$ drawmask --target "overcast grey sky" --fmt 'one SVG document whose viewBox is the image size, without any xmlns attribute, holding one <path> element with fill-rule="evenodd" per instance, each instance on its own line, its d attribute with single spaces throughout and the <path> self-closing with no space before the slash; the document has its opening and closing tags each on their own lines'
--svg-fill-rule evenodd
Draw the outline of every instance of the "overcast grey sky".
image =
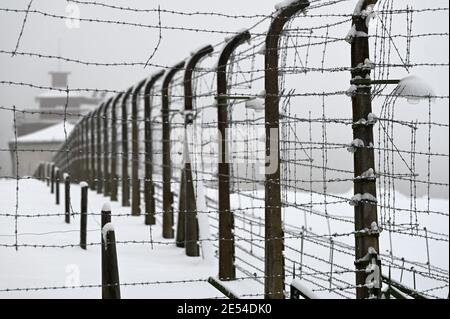
<svg viewBox="0 0 450 319">
<path fill-rule="evenodd" d="M 158 41 L 158 30 L 135 27 L 85 22 L 81 21 L 80 28 L 68 28 L 64 20 L 45 17 L 37 14 L 29 14 L 20 44 L 19 51 L 58 55 L 58 38 L 61 42 L 61 56 L 93 62 L 146 62 Z M 72 73 L 69 80 L 69 86 L 79 88 L 97 88 L 120 90 L 155 72 L 155 68 L 138 66 L 134 67 L 88 67 L 77 64 L 61 62 L 61 68 Z M 232 14 L 272 13 L 275 1 L 271 0 L 245 1 L 234 0 L 222 1 L 200 0 L 167 0 L 163 1 L 147 0 L 129 0 L 125 1 L 108 1 L 104 3 L 147 9 L 157 8 L 190 12 L 197 11 L 214 11 Z M 194 49 L 206 44 L 220 42 L 225 35 L 164 30 L 161 44 L 152 61 L 159 64 L 171 65 L 185 58 Z M 57 69 L 57 61 L 41 59 L 0 54 L 1 80 L 29 82 L 45 86 L 51 82 L 47 72 Z M 161 20 L 163 25 L 209 29 L 213 28 L 232 31 L 247 27 L 259 19 L 245 19 L 237 20 L 203 16 L 185 17 L 162 13 Z M 136 13 L 98 7 L 79 5 L 81 18 L 95 18 L 109 20 L 118 20 L 157 25 L 159 16 L 155 13 Z M 0 12 L 0 25 L 1 49 L 12 51 L 15 47 L 24 17 L 24 13 Z M 22 87 L 0 86 L 1 104 L 5 106 L 15 105 L 19 109 L 37 107 L 34 98 L 41 91 Z M 31 8 L 59 15 L 68 15 L 67 2 L 62 0 L 34 0 Z M 0 144 L 3 148 L 13 136 L 11 112 L 0 111 Z M 0 7 L 25 10 L 30 0 L 2 0 Z M 10 171 L 10 154 L 1 151 L 0 164 L 3 168 L 2 174 Z"/>
<path fill-rule="evenodd" d="M 128 26 L 94 23 L 81 21 L 80 28 L 68 28 L 64 20 L 46 17 L 36 14 L 29 14 L 18 51 L 58 55 L 58 38 L 61 43 L 61 56 L 94 62 L 145 62 L 151 54 L 158 40 L 158 30 Z M 220 1 L 210 0 L 120 0 L 103 2 L 110 4 L 141 8 L 156 8 L 160 5 L 161 9 L 185 11 L 213 11 L 231 14 L 270 14 L 278 0 L 253 0 L 249 1 L 235 0 Z M 97 88 L 115 90 L 121 90 L 154 72 L 155 68 L 149 67 L 145 69 L 141 66 L 127 67 L 95 67 L 61 62 L 61 68 L 72 73 L 69 80 L 69 86 L 73 88 Z M 157 64 L 172 65 L 188 56 L 192 50 L 206 44 L 214 44 L 220 42 L 226 35 L 198 32 L 182 32 L 174 30 L 163 30 L 161 44 L 152 61 Z M 0 80 L 27 82 L 45 86 L 49 84 L 48 72 L 57 69 L 58 63 L 54 60 L 41 59 L 0 54 Z M 249 27 L 259 19 L 230 19 L 206 16 L 183 17 L 162 12 L 162 25 L 234 31 Z M 79 5 L 81 18 L 91 18 L 126 21 L 154 25 L 158 24 L 158 17 L 156 13 L 141 13 L 121 11 L 99 7 Z M 14 50 L 25 14 L 0 11 L 0 50 Z M 20 109 L 37 107 L 34 98 L 41 91 L 22 87 L 0 85 L 0 105 L 5 106 L 15 105 Z M 448 62 L 448 43 L 441 42 L 435 47 L 417 45 L 415 59 L 421 61 Z M 425 70 L 423 75 L 438 95 L 448 95 L 448 68 L 441 68 L 445 74 L 434 74 L 435 69 Z M 62 0 L 33 0 L 32 9 L 45 11 L 57 15 L 67 15 L 67 2 Z M 13 136 L 11 112 L 0 110 L 0 147 L 5 148 L 7 143 Z M 442 19 L 421 21 L 418 17 L 415 21 L 415 32 L 420 33 L 419 29 L 448 32 L 448 10 Z M 26 9 L 29 0 L 2 0 L 0 7 L 5 8 Z M 0 174 L 7 175 L 10 171 L 10 156 L 8 152 L 0 152 L 0 164 L 3 168 Z M 433 135 L 442 152 L 448 153 L 448 130 L 439 136 Z M 448 99 L 440 102 L 435 112 L 436 119 L 447 117 L 448 124 Z M 333 55 L 349 64 L 347 52 L 329 52 L 328 59 L 332 59 Z M 443 181 L 448 181 L 448 160 L 438 164 L 438 171 L 445 171 Z M 341 5 L 339 9 L 346 8 L 350 13 L 356 2 L 352 0 Z M 433 7 L 448 7 L 448 2 L 443 0 L 433 0 Z M 344 26 L 341 32 L 344 37 L 349 26 Z M 405 3 L 425 4 L 416 0 Z M 405 113 L 411 113 L 408 109 Z"/>
</svg>

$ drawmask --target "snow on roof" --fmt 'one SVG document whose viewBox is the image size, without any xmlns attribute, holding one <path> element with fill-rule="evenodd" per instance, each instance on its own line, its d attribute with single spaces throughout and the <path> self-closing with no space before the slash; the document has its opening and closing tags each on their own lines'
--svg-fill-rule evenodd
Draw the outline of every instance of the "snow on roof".
<svg viewBox="0 0 450 319">
<path fill-rule="evenodd" d="M 60 88 L 62 89 L 49 90 L 42 93 L 37 96 L 37 99 L 44 98 L 67 98 L 67 93 L 64 88 Z M 80 97 L 84 97 L 81 92 L 75 92 L 71 91 L 70 93 L 69 91 L 69 98 Z"/>
<path fill-rule="evenodd" d="M 68 136 L 75 126 L 67 122 L 66 122 L 64 126 L 64 122 L 62 122 L 57 124 L 35 132 L 30 134 L 25 135 L 17 138 L 17 142 L 21 143 L 52 142 L 63 142 L 66 137 L 66 132 Z"/>
</svg>

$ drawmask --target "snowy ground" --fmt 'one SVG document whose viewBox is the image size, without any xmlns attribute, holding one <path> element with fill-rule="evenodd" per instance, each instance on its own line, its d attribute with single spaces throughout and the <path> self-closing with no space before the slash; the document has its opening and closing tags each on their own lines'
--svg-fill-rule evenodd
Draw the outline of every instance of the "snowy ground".
<svg viewBox="0 0 450 319">
<path fill-rule="evenodd" d="M 79 243 L 79 218 L 75 215 L 70 225 L 64 224 L 64 216 L 18 218 L 17 223 L 19 249 L 0 247 L 0 298 L 101 298 L 100 287 L 68 289 L 49 289 L 34 291 L 3 291 L 8 288 L 54 287 L 96 285 L 101 282 L 100 265 L 100 247 L 94 244 L 84 251 L 78 247 L 58 248 L 47 248 L 19 247 L 24 244 L 70 245 Z M 173 240 L 166 240 L 161 237 L 161 225 L 159 221 L 152 229 L 144 225 L 143 217 L 113 216 L 119 214 L 130 214 L 130 208 L 123 208 L 117 203 L 112 203 L 113 220 L 117 241 L 156 241 L 152 249 L 151 244 L 118 244 L 118 253 L 121 284 L 147 283 L 143 285 L 122 286 L 122 298 L 209 298 L 224 297 L 206 281 L 208 277 L 217 275 L 217 259 L 185 257 L 184 250 L 173 246 Z M 305 213 L 301 210 L 292 208 L 285 209 L 286 251 L 286 285 L 294 276 L 294 268 L 297 278 L 300 273 L 299 260 L 303 258 L 302 276 L 306 284 L 320 296 L 326 298 L 352 298 L 355 289 L 337 290 L 354 282 L 352 235 L 334 238 L 332 260 L 330 256 L 330 242 L 327 237 L 328 229 L 327 219 L 320 213 L 321 207 L 316 207 L 318 214 Z M 417 289 L 421 291 L 443 285 L 443 289 L 431 291 L 433 295 L 444 297 L 448 294 L 448 269 L 449 265 L 448 248 L 448 216 L 420 215 L 420 223 L 437 232 L 447 235 L 447 241 L 430 240 L 429 249 L 433 278 L 428 277 L 425 238 L 385 232 L 380 235 L 384 264 L 401 265 L 400 257 L 406 259 L 405 269 L 414 265 L 417 271 Z M 263 289 L 264 249 L 262 219 L 264 210 L 254 208 L 263 206 L 263 202 L 246 197 L 244 193 L 239 196 L 233 194 L 232 203 L 234 208 L 254 207 L 248 211 L 236 211 L 236 249 L 238 277 L 250 277 L 256 275 L 257 279 L 245 279 L 226 284 L 239 294 L 262 297 Z M 54 205 L 54 197 L 44 183 L 32 180 L 21 180 L 20 184 L 18 214 L 28 214 L 33 215 L 63 213 L 63 206 Z M 0 245 L 14 245 L 15 218 L 4 214 L 15 214 L 15 180 L 0 180 Z M 98 214 L 107 199 L 93 192 L 89 192 L 88 243 L 99 243 L 101 234 Z M 341 234 L 353 231 L 352 211 L 346 202 L 328 207 L 329 216 L 350 222 L 331 219 L 331 232 Z M 80 190 L 78 185 L 72 185 L 71 193 L 73 211 L 79 212 Z M 448 200 L 433 200 L 431 209 L 448 213 Z M 211 234 L 217 233 L 217 215 L 208 214 Z M 306 224 L 307 229 L 301 258 L 300 227 Z M 214 208 L 215 190 L 208 189 L 206 195 L 213 200 L 206 201 L 209 208 Z M 292 194 L 300 198 L 290 198 L 291 202 L 308 202 L 309 195 Z M 409 286 L 413 285 L 411 273 L 405 271 L 403 282 Z M 197 282 L 148 284 L 157 281 L 179 281 L 193 280 Z M 408 205 L 408 198 L 397 195 L 398 205 Z M 387 251 L 392 242 L 395 259 L 391 261 Z M 393 267 L 393 278 L 399 280 L 400 269 Z M 257 191 L 252 195 L 263 196 L 263 192 Z M 405 221 L 409 219 L 409 215 L 405 215 Z M 213 251 L 217 245 L 213 241 Z"/>
<path fill-rule="evenodd" d="M 21 248 L 17 251 L 13 248 L 0 248 L 0 289 L 11 288 L 40 287 L 74 285 L 97 285 L 101 283 L 100 262 L 100 246 L 89 246 L 85 252 L 78 247 L 61 249 L 53 248 Z M 153 250 L 149 245 L 125 245 L 117 245 L 121 283 L 164 281 L 173 281 L 191 279 L 206 279 L 216 273 L 215 259 L 212 263 L 201 259 L 185 257 L 183 250 L 169 245 L 155 245 Z M 58 217 L 18 218 L 19 245 L 24 243 L 53 245 L 75 244 L 79 242 L 79 219 L 75 217 L 70 225 L 64 224 L 64 216 Z M 133 286 L 124 286 L 121 291 L 123 298 L 202 298 L 223 296 L 207 282 L 192 283 Z M 62 213 L 63 207 L 54 205 L 54 197 L 50 195 L 49 189 L 43 183 L 31 180 L 20 181 L 19 214 L 34 214 Z M 0 292 L 0 298 L 101 298 L 101 288 L 67 289 L 32 291 Z M 117 241 L 140 240 L 149 240 L 149 227 L 144 225 L 143 217 L 112 217 L 116 232 Z M 1 180 L 0 185 L 0 206 L 3 213 L 10 213 L 14 211 L 15 203 L 15 181 Z M 14 244 L 14 218 L 2 216 L 0 224 L 0 240 L 2 244 Z M 101 235 L 99 221 L 99 216 L 88 216 L 88 243 L 99 243 Z M 106 200 L 103 196 L 89 192 L 89 211 L 98 213 Z M 79 211 L 80 193 L 78 185 L 72 185 L 72 202 L 74 211 Z M 112 203 L 113 214 L 129 214 L 129 209 L 122 208 L 116 203 Z M 154 226 L 153 240 L 160 242 L 165 241 L 161 236 L 161 226 Z M 56 231 L 61 233 L 48 233 Z"/>
</svg>

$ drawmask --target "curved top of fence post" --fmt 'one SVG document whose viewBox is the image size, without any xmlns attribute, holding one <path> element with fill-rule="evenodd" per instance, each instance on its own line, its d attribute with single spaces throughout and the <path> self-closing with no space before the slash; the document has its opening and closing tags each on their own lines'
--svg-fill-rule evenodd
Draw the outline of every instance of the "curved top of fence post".
<svg viewBox="0 0 450 319">
<path fill-rule="evenodd" d="M 184 84 L 185 106 L 185 111 L 193 111 L 193 103 L 192 80 L 192 75 L 195 68 L 197 64 L 203 57 L 212 53 L 214 49 L 211 45 L 207 45 L 193 54 L 187 64 L 185 73 L 184 78 Z"/>
<path fill-rule="evenodd" d="M 278 125 L 279 119 L 278 106 L 279 100 L 279 85 L 278 81 L 279 53 L 279 39 L 286 23 L 297 13 L 305 9 L 309 6 L 309 0 L 298 0 L 280 8 L 274 17 L 266 37 L 265 64 L 265 81 L 266 99 L 265 103 L 266 115 L 266 122 L 270 125 Z"/>
<path fill-rule="evenodd" d="M 266 37 L 266 50 L 265 54 L 266 66 L 266 87 L 268 81 L 267 77 L 273 74 L 278 75 L 278 58 L 279 42 L 279 38 L 286 23 L 298 12 L 303 10 L 309 6 L 309 0 L 299 0 L 284 7 L 279 9 L 279 10 L 274 17 Z M 277 83 L 276 87 L 278 92 L 278 82 L 277 78 L 272 78 L 270 82 Z"/>
<path fill-rule="evenodd" d="M 112 102 L 112 106 L 114 110 L 116 106 L 118 101 L 120 100 L 124 93 L 122 92 L 119 93 L 115 96 L 114 97 Z"/>
<path fill-rule="evenodd" d="M 167 113 L 168 109 L 168 92 L 170 83 L 177 72 L 181 70 L 185 65 L 185 61 L 182 61 L 173 67 L 167 72 L 166 73 L 163 81 L 162 90 L 162 97 L 163 101 L 162 106 L 162 111 Z"/>
<path fill-rule="evenodd" d="M 150 76 L 146 83 L 145 82 L 144 92 L 144 96 L 146 102 L 150 97 L 150 92 L 155 84 L 165 73 L 165 71 L 160 71 L 154 75 Z"/>
<path fill-rule="evenodd" d="M 136 104 L 138 95 L 144 85 L 146 84 L 147 80 L 148 79 L 144 79 L 139 82 L 133 87 L 132 100 L 132 107 L 138 106 Z"/>
<path fill-rule="evenodd" d="M 122 96 L 122 102 L 121 104 L 123 109 L 126 108 L 126 104 L 133 91 L 134 87 L 133 85 L 132 87 L 131 87 L 124 92 Z"/>
<path fill-rule="evenodd" d="M 108 109 L 112 103 L 114 99 L 114 97 L 110 97 L 106 102 L 104 106 L 104 109 L 103 110 L 106 116 L 106 112 L 108 111 Z"/>
<path fill-rule="evenodd" d="M 218 87 L 217 85 L 218 94 L 226 94 L 226 68 L 231 55 L 236 48 L 244 42 L 250 40 L 250 32 L 247 30 L 243 32 L 238 34 L 230 40 L 223 49 L 220 55 L 218 64 L 217 69 L 217 81 Z"/>
<path fill-rule="evenodd" d="M 278 134 L 279 130 L 279 41 L 281 34 L 286 22 L 299 11 L 303 10 L 309 6 L 309 1 L 305 0 L 298 0 L 287 4 L 279 9 L 272 22 L 266 37 L 265 66 L 265 88 L 266 92 L 265 103 L 266 141 L 266 156 L 270 156 L 270 161 L 266 164 L 265 199 L 265 252 L 266 256 L 265 263 L 265 297 L 271 299 L 280 299 L 284 298 L 284 259 L 283 252 L 284 248 L 283 231 L 281 215 L 280 160 L 280 151 Z M 272 129 L 278 130 L 272 134 Z M 271 147 L 275 142 L 275 148 Z"/>
</svg>

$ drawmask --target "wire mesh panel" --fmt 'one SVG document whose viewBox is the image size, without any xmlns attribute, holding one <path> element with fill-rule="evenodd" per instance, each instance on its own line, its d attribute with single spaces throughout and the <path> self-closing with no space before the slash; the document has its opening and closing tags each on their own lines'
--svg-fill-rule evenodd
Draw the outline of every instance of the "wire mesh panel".
<svg viewBox="0 0 450 319">
<path fill-rule="evenodd" d="M 384 230 L 383 237 L 383 262 L 391 268 L 393 279 L 400 280 L 429 296 L 445 296 L 446 291 L 442 284 L 448 281 L 448 274 L 441 273 L 448 263 L 448 252 L 443 248 L 448 242 L 448 204 L 439 198 L 448 194 L 448 176 L 441 174 L 443 168 L 448 166 L 448 145 L 432 138 L 434 134 L 445 139 L 448 134 L 448 121 L 439 116 L 448 108 L 447 90 L 438 83 L 442 81 L 435 71 L 440 69 L 448 73 L 448 69 L 442 69 L 442 62 L 426 53 L 442 49 L 440 37 L 448 37 L 448 30 L 442 30 L 439 25 L 424 23 L 433 13 L 438 20 L 445 15 L 437 2 L 433 8 L 427 8 L 413 2 L 398 4 L 391 1 L 384 1 L 379 4 L 380 17 L 372 22 L 374 29 L 371 41 L 373 54 L 374 76 L 376 80 L 402 79 L 397 86 L 382 84 L 375 85 L 373 102 L 378 119 L 375 133 L 377 137 L 374 149 L 377 156 L 378 202 L 381 224 Z M 432 205 L 430 198 L 434 198 Z"/>
</svg>

